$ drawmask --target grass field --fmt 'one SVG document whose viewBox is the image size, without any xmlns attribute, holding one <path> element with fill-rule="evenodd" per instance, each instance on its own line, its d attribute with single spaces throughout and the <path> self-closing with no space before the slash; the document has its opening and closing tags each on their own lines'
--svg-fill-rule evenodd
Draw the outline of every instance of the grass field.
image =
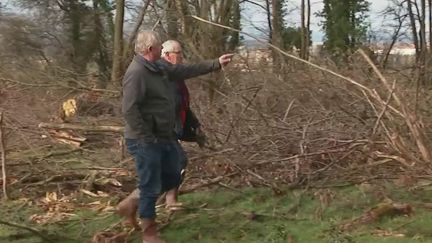
<svg viewBox="0 0 432 243">
<path fill-rule="evenodd" d="M 432 211 L 426 205 L 431 201 L 432 191 L 426 184 L 421 187 L 408 189 L 396 187 L 392 184 L 375 185 L 365 184 L 358 186 L 353 186 L 335 189 L 317 189 L 286 191 L 281 195 L 274 195 L 272 190 L 265 188 L 250 188 L 239 190 L 233 190 L 222 188 L 182 195 L 179 199 L 188 205 L 188 210 L 169 215 L 161 209 L 159 217 L 163 226 L 161 231 L 164 238 L 169 242 L 179 243 L 196 242 L 257 242 L 408 242 L 432 242 Z M 1 203 L 2 221 L 19 223 L 37 229 L 41 234 L 55 242 L 89 242 L 95 233 L 105 230 L 118 233 L 129 230 L 120 224 L 121 220 L 108 205 L 115 205 L 115 200 L 89 198 L 84 195 L 80 197 L 81 202 L 74 202 L 74 206 L 70 211 L 70 215 L 54 223 L 38 224 L 29 221 L 30 215 L 47 213 L 39 206 L 20 201 Z M 415 209 L 410 216 L 402 215 L 384 216 L 372 222 L 355 224 L 350 230 L 341 231 L 340 226 L 361 216 L 370 209 L 376 207 L 381 201 L 390 199 L 394 202 L 407 203 Z M 0 242 L 50 242 L 28 230 L 10 226 L 0 225 Z M 128 242 L 140 242 L 139 232 L 128 232 Z M 92 207 L 87 205 L 105 205 L 104 207 Z"/>
</svg>

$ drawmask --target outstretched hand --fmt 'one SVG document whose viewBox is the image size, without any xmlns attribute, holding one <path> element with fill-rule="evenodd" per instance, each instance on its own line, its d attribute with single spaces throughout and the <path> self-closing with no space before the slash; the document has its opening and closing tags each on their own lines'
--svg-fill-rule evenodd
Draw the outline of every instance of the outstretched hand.
<svg viewBox="0 0 432 243">
<path fill-rule="evenodd" d="M 219 57 L 219 62 L 222 67 L 226 66 L 230 61 L 231 63 L 232 58 L 234 54 L 225 54 Z"/>
</svg>

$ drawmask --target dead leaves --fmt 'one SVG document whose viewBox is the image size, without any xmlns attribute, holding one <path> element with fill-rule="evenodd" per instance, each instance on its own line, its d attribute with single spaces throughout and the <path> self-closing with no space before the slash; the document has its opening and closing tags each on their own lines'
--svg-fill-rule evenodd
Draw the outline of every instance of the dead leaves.
<svg viewBox="0 0 432 243">
<path fill-rule="evenodd" d="M 78 216 L 74 213 L 77 208 L 85 208 L 89 209 L 93 211 L 102 212 L 111 212 L 115 211 L 115 207 L 111 205 L 111 201 L 96 201 L 84 204 L 77 202 L 78 192 L 73 193 L 67 196 L 60 197 L 56 192 L 47 192 L 44 197 L 36 201 L 36 203 L 40 208 L 44 210 L 44 213 L 31 215 L 29 219 L 31 221 L 41 225 L 50 224 L 70 219 L 71 217 Z M 97 194 L 86 190 L 81 188 L 81 192 L 92 197 L 105 198 L 109 196 L 106 192 L 97 192 Z"/>
<path fill-rule="evenodd" d="M 36 204 L 46 211 L 44 214 L 35 214 L 30 217 L 30 221 L 40 224 L 44 225 L 45 224 L 58 222 L 67 219 L 72 216 L 76 215 L 70 212 L 74 212 L 74 204 L 70 202 L 71 198 L 66 196 L 59 198 L 56 192 L 47 192 L 45 197 L 41 199 Z"/>
</svg>

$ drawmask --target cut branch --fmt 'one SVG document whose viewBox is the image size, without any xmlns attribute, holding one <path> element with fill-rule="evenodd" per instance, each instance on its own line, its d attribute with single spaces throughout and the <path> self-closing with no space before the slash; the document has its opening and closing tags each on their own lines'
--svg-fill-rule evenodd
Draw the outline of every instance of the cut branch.
<svg viewBox="0 0 432 243">
<path fill-rule="evenodd" d="M 53 123 L 39 123 L 39 128 L 57 129 L 62 130 L 77 130 L 91 132 L 112 132 L 121 133 L 124 131 L 124 127 L 120 126 L 115 126 L 99 125 L 101 126 L 95 125 L 84 125 L 64 123 L 65 124 Z"/>
<path fill-rule="evenodd" d="M 419 124 L 422 124 L 420 117 L 416 117 L 414 114 L 410 113 L 408 108 L 400 99 L 394 91 L 393 93 L 393 89 L 387 80 L 372 61 L 363 50 L 359 50 L 360 53 L 373 69 L 375 73 L 376 73 L 380 80 L 390 93 L 394 100 L 401 110 L 406 123 L 412 135 L 413 140 L 415 141 L 421 155 L 424 161 L 430 163 L 432 159 L 431 153 L 430 152 L 430 148 L 427 146 L 425 133 L 420 130 Z M 388 103 L 386 101 L 385 105 Z"/>
<path fill-rule="evenodd" d="M 1 156 L 2 172 L 3 184 L 2 182 L 3 187 L 3 191 L 4 199 L 6 200 L 8 199 L 7 186 L 7 182 L 6 163 L 6 152 L 4 139 L 3 134 L 3 112 L 0 112 L 0 150 Z"/>
</svg>

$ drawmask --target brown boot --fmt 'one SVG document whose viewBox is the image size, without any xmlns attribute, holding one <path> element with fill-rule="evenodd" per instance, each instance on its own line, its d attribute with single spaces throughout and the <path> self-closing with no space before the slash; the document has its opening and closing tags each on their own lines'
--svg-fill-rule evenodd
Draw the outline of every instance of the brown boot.
<svg viewBox="0 0 432 243">
<path fill-rule="evenodd" d="M 139 193 L 139 189 L 135 189 L 134 191 L 118 204 L 117 209 L 117 213 L 122 216 L 126 218 L 127 222 L 137 229 L 141 228 L 140 227 L 138 223 L 136 218 L 136 214 L 138 209 Z"/>
<path fill-rule="evenodd" d="M 141 221 L 141 225 L 143 232 L 143 243 L 167 243 L 161 239 L 160 238 L 158 234 L 157 225 L 154 219 L 142 219 Z"/>
</svg>

